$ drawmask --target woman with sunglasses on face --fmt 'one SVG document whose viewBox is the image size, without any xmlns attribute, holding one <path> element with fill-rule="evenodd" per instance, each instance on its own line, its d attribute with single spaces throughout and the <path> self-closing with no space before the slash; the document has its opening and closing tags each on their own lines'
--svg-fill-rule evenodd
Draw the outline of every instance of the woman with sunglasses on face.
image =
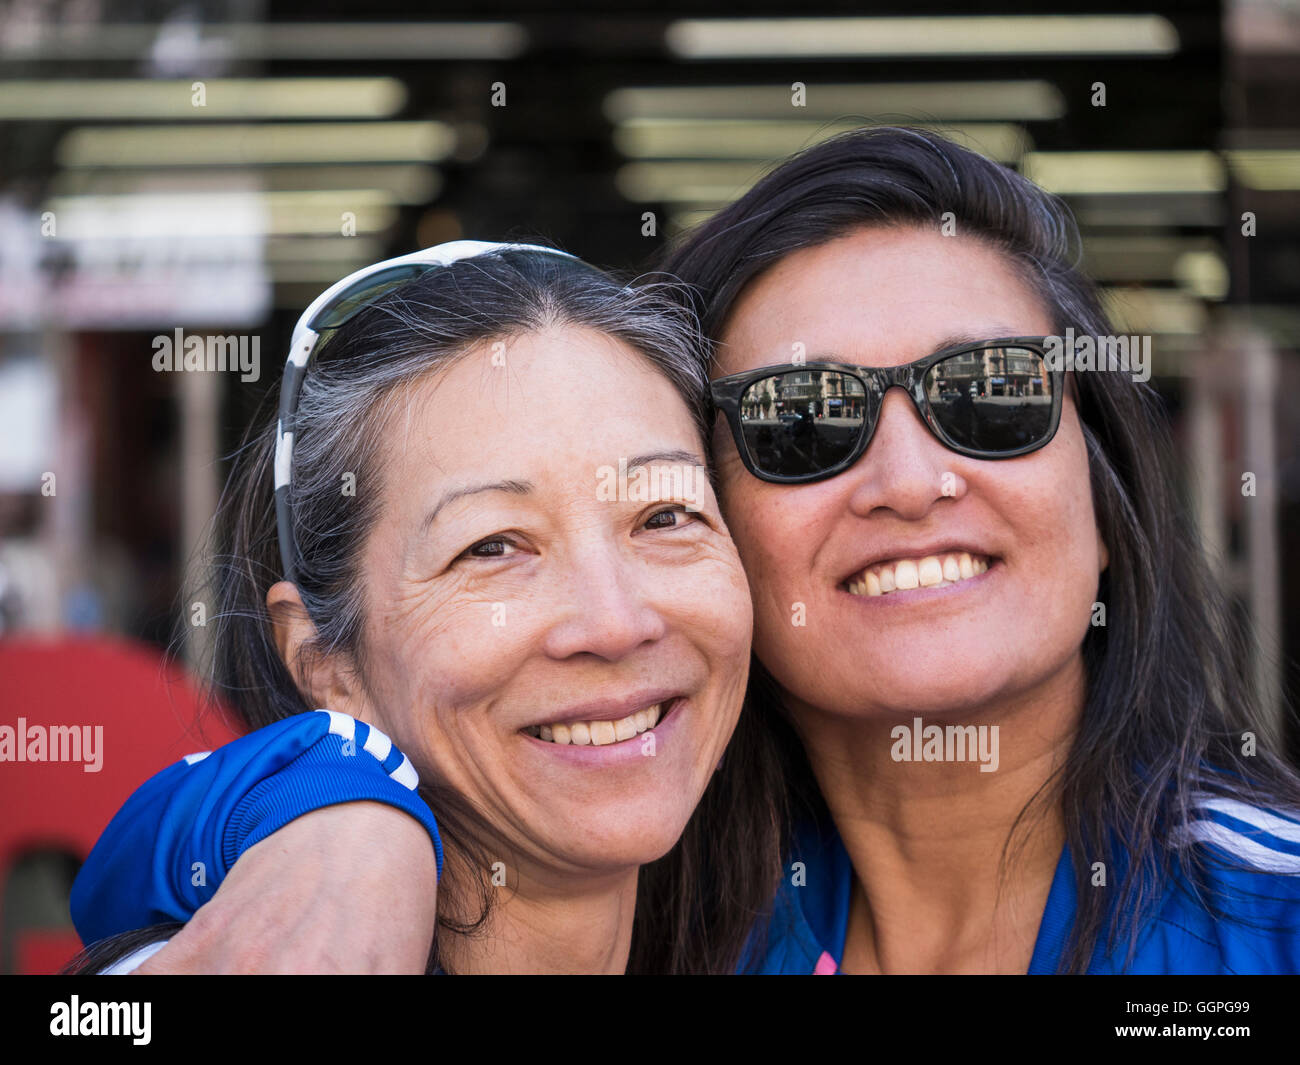
<svg viewBox="0 0 1300 1065">
<path fill-rule="evenodd" d="M 1179 510 L 1164 427 L 1155 395 L 1123 370 L 1064 372 L 1054 337 L 1113 334 L 1092 285 L 1075 270 L 1075 233 L 1062 206 L 1027 182 L 928 133 L 884 130 L 855 133 L 795 157 L 694 233 L 664 266 L 695 289 L 704 330 L 715 340 L 715 454 L 725 514 L 745 564 L 756 606 L 752 710 L 797 734 L 788 775 L 814 810 L 790 849 L 806 865 L 807 888 L 781 891 L 767 964 L 790 938 L 819 942 L 850 972 L 1294 972 L 1300 964 L 1300 792 L 1295 771 L 1254 743 L 1265 713 L 1242 675 L 1223 596 Z M 742 415 L 764 391 L 797 396 L 807 373 L 858 417 L 823 411 L 817 450 L 789 448 L 769 464 Z"/>
<path fill-rule="evenodd" d="M 714 340 L 715 452 L 723 510 L 747 571 L 756 617 L 748 718 L 761 725 L 762 744 L 724 759 L 715 787 L 748 772 L 750 789 L 776 788 L 787 864 L 771 877 L 774 900 L 756 924 L 742 966 L 759 971 L 934 972 L 1285 972 L 1300 966 L 1300 786 L 1293 770 L 1254 741 L 1264 713 L 1246 679 L 1223 596 L 1179 510 L 1163 421 L 1154 394 L 1123 371 L 1069 371 L 1048 357 L 1061 334 L 1110 335 L 1093 286 L 1075 270 L 1074 230 L 1062 205 L 1014 174 L 927 132 L 883 128 L 844 135 L 792 158 L 692 234 L 662 264 L 694 289 L 705 332 Z M 351 866 L 396 859 L 357 846 Z M 274 861 L 264 857 L 246 883 L 269 882 Z M 701 924 L 726 916 L 703 898 Z M 213 926 L 238 928 L 233 914 Z"/>
<path fill-rule="evenodd" d="M 170 820 L 225 816 L 233 831 L 210 842 L 196 829 L 185 868 L 164 880 L 183 900 L 196 890 L 195 863 L 216 871 L 283 822 L 287 810 L 270 794 L 225 809 L 204 782 L 205 763 L 229 766 L 246 784 L 288 749 L 278 783 L 315 796 L 337 785 L 353 800 L 374 794 L 330 770 L 329 759 L 367 763 L 377 780 L 401 790 L 396 805 L 431 821 L 415 786 L 438 814 L 441 832 L 407 883 L 432 900 L 444 853 L 450 888 L 442 892 L 431 964 L 439 972 L 624 972 L 629 957 L 639 869 L 672 850 L 709 783 L 740 715 L 753 622 L 744 575 L 706 474 L 703 415 L 706 386 L 695 319 L 660 283 L 627 287 L 563 252 L 459 241 L 361 271 L 315 301 L 295 330 L 277 417 L 257 419 L 235 461 L 222 511 L 212 615 L 216 687 L 246 727 L 267 726 L 206 759 L 187 759 L 163 773 Z M 668 901 L 664 918 L 686 907 L 696 863 L 733 859 L 721 840 L 696 836 L 663 864 L 681 902 Z M 176 928 L 152 928 L 94 950 L 79 966 L 97 972 L 145 938 L 160 943 Z M 742 801 L 730 823 L 771 825 L 771 814 Z M 761 851 L 732 863 L 747 883 L 762 883 Z M 728 944 L 719 938 L 720 964 L 732 964 L 747 929 L 738 921 Z M 327 844 L 307 875 L 332 875 Z M 299 924 L 296 920 L 249 945 L 255 951 Z M 627 485 L 608 483 L 614 470 L 627 471 Z"/>
</svg>

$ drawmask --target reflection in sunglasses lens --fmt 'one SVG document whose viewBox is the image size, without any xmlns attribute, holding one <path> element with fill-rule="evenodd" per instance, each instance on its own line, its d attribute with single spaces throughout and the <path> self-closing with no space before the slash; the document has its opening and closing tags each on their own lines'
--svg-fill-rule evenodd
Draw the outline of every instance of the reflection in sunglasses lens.
<svg viewBox="0 0 1300 1065">
<path fill-rule="evenodd" d="M 935 419 L 950 439 L 961 446 L 981 451 L 998 452 L 1016 451 L 1039 442 L 1045 437 L 1051 425 L 1052 381 L 1042 356 L 1031 349 L 1005 346 L 962 353 L 939 362 L 928 371 L 923 384 Z"/>
<path fill-rule="evenodd" d="M 766 474 L 787 477 L 821 473 L 840 464 L 851 454 L 866 421 L 866 397 L 861 381 L 842 373 L 819 370 L 801 370 L 766 377 L 750 385 L 741 396 L 740 415 L 745 443 L 754 465 Z"/>
</svg>

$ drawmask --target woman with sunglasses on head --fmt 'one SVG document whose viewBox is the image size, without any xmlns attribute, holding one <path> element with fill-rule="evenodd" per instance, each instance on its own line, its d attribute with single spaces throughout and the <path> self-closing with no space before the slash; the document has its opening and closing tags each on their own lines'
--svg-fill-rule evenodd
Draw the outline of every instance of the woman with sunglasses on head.
<svg viewBox="0 0 1300 1065">
<path fill-rule="evenodd" d="M 774 902 L 756 926 L 742 965 L 756 971 L 934 972 L 1293 972 L 1300 968 L 1300 787 L 1294 770 L 1255 742 L 1264 711 L 1241 670 L 1234 623 L 1177 503 L 1166 433 L 1154 394 L 1123 372 L 1072 371 L 1050 357 L 1061 334 L 1110 335 L 1093 286 L 1075 270 L 1074 230 L 1064 207 L 1025 180 L 930 133 L 884 128 L 843 135 L 792 158 L 690 235 L 662 264 L 694 289 L 705 332 L 714 340 L 715 453 L 723 511 L 746 567 L 756 616 L 748 717 L 759 723 L 764 746 L 725 759 L 719 777 L 750 771 L 753 788 L 791 786 L 777 802 L 788 864 L 773 878 Z"/>
<path fill-rule="evenodd" d="M 298 797 L 388 801 L 431 827 L 403 884 L 431 901 L 444 859 L 450 885 L 438 898 L 439 935 L 422 943 L 414 960 L 439 972 L 619 972 L 627 969 L 640 868 L 673 850 L 722 757 L 743 703 L 753 621 L 743 572 L 708 480 L 703 445 L 705 381 L 695 320 L 663 283 L 624 287 L 599 270 L 553 249 L 456 242 L 371 268 L 345 280 L 311 305 L 295 331 L 276 418 L 258 418 L 236 457 L 220 515 L 211 618 L 214 687 L 252 734 L 207 758 L 183 760 L 154 781 L 167 795 L 166 820 L 187 830 L 185 864 L 161 871 L 168 898 L 147 920 L 153 927 L 95 948 L 78 965 L 93 972 L 141 958 L 178 929 L 158 919 L 180 917 L 205 880 L 265 837 L 294 811 L 254 784 L 275 763 L 279 782 Z M 697 864 L 727 859 L 760 906 L 761 847 L 735 861 L 721 839 L 695 836 L 668 859 L 661 875 L 678 886 L 662 917 L 686 910 Z M 299 916 L 243 943 L 250 952 L 272 950 L 275 938 L 297 928 L 330 950 L 330 931 Z M 360 762 L 399 795 L 389 801 L 359 774 L 331 773 L 330 760 Z M 210 775 L 225 771 L 252 796 L 224 806 Z M 756 796 L 737 805 L 730 824 L 771 825 Z M 735 964 L 747 928 L 716 939 L 719 966 Z M 335 876 L 327 842 L 302 875 Z M 610 470 L 626 471 L 645 491 L 607 485 Z M 204 817 L 231 827 L 205 838 Z M 114 828 L 99 846 L 111 853 Z"/>
</svg>

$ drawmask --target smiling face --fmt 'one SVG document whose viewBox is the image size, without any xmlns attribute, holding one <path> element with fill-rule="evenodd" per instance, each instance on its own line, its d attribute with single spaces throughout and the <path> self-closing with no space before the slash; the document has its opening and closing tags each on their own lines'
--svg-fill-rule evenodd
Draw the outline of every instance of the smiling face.
<svg viewBox="0 0 1300 1065">
<path fill-rule="evenodd" d="M 487 850 L 506 862 L 587 874 L 641 864 L 663 855 L 678 838 L 711 777 L 738 718 L 746 677 L 752 617 L 743 571 L 703 471 L 702 445 L 685 404 L 670 383 L 632 348 L 607 336 L 567 326 L 509 340 L 501 360 L 488 343 L 410 387 L 410 404 L 386 424 L 381 517 L 364 547 L 364 682 L 343 709 L 387 731 L 421 773 L 452 787 L 477 806 L 488 822 Z M 622 492 L 616 482 L 620 459 L 629 462 Z"/>
<path fill-rule="evenodd" d="M 995 461 L 966 458 L 947 449 L 930 433 L 904 391 L 890 389 L 868 450 L 849 470 L 822 482 L 793 486 L 765 483 L 745 471 L 723 419 L 716 423 L 714 441 L 725 513 L 748 574 L 755 605 L 755 651 L 793 701 L 834 715 L 961 714 L 1032 694 L 1068 669 L 1077 669 L 1105 555 L 1094 519 L 1084 438 L 1069 395 L 1053 441 L 1025 457 Z M 883 368 L 910 362 L 948 345 L 953 337 L 992 338 L 1051 335 L 1056 327 L 1041 302 L 1000 254 L 974 240 L 903 227 L 860 229 L 832 242 L 791 253 L 749 284 L 734 305 L 720 337 L 718 376 L 789 362 L 801 343 L 808 359 Z"/>
</svg>

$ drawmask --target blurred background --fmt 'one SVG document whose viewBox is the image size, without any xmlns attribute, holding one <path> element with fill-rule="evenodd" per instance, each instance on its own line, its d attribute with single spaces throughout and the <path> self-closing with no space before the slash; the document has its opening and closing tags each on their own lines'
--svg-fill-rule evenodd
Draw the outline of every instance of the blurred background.
<svg viewBox="0 0 1300 1065">
<path fill-rule="evenodd" d="M 197 648 L 204 628 L 181 597 L 181 581 L 212 513 L 229 451 L 282 364 L 295 317 L 325 286 L 367 263 L 454 238 L 549 240 L 599 265 L 634 271 L 649 264 L 664 242 L 740 194 L 779 158 L 848 127 L 901 122 L 931 126 L 1031 177 L 1070 202 L 1083 229 L 1087 268 L 1102 284 L 1124 332 L 1153 336 L 1154 378 L 1179 443 L 1185 497 L 1240 612 L 1262 639 L 1246 662 L 1276 711 L 1260 728 L 1297 755 L 1300 735 L 1282 707 L 1300 694 L 1300 445 L 1300 0 L 1158 3 L 991 3 L 976 16 L 957 3 L 802 2 L 682 3 L 553 6 L 528 2 L 316 4 L 222 0 L 183 4 L 105 0 L 13 0 L 0 4 L 0 722 L 113 723 L 97 774 L 78 764 L 0 764 L 0 971 L 49 971 L 77 948 L 67 924 L 67 885 L 86 849 L 136 783 L 182 754 L 222 741 L 220 726 L 199 735 L 192 682 L 160 659 L 179 617 Z M 158 371 L 157 355 L 193 336 L 227 338 L 258 373 Z"/>
</svg>

